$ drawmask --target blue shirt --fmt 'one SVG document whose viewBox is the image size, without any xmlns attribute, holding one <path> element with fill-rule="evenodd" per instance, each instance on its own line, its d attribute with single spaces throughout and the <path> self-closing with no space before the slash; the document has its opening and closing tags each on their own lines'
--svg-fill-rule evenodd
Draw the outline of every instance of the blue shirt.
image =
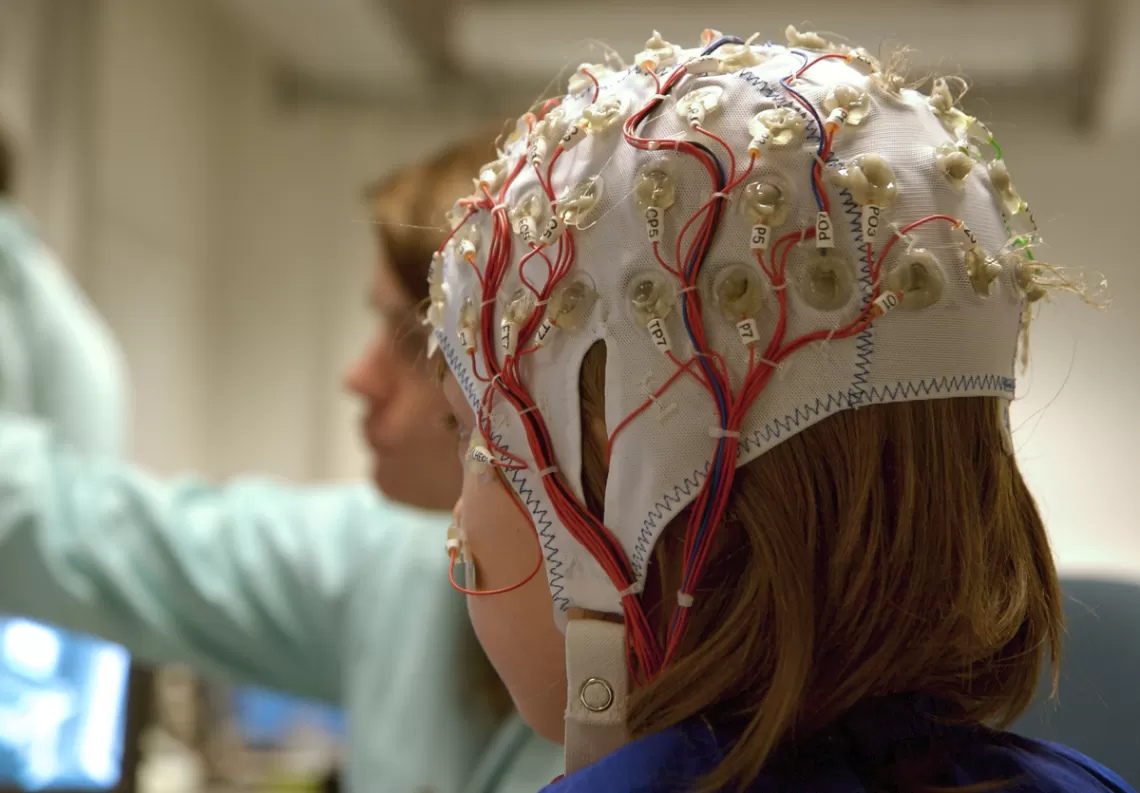
<svg viewBox="0 0 1140 793">
<path fill-rule="evenodd" d="M 147 661 L 185 662 L 207 672 L 345 706 L 349 733 L 347 780 L 350 789 L 442 793 L 533 793 L 561 771 L 562 748 L 539 739 L 515 716 L 500 725 L 468 682 L 473 642 L 463 600 L 448 584 L 444 545 L 448 516 L 407 509 L 385 500 L 367 486 L 305 487 L 250 477 L 219 487 L 195 477 L 162 480 L 121 461 L 126 418 L 123 368 L 115 339 L 18 211 L 0 201 L 0 609 L 116 641 Z"/>
<path fill-rule="evenodd" d="M 798 744 L 795 750 L 776 754 L 760 776 L 748 789 L 748 793 L 868 793 L 907 788 L 876 785 L 876 776 L 895 759 L 918 755 L 930 758 L 922 767 L 930 769 L 923 781 L 928 785 L 952 789 L 987 782 L 1007 782 L 993 786 L 992 790 L 1022 793 L 1136 793 L 1120 777 L 1071 749 L 984 728 L 952 725 L 937 721 L 914 697 L 891 697 L 864 703 L 829 729 Z M 597 762 L 546 787 L 544 793 L 686 793 L 721 760 L 732 738 L 716 735 L 703 723 L 690 723 L 637 740 Z"/>
</svg>

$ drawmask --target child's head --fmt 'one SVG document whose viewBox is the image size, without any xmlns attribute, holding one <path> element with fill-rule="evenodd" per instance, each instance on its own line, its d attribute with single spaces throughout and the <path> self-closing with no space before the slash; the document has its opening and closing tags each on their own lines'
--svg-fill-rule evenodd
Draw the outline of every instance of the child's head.
<svg viewBox="0 0 1140 793">
<path fill-rule="evenodd" d="M 453 214 L 455 232 L 433 268 L 431 320 L 452 376 L 445 387 L 463 428 L 459 449 L 469 460 L 454 550 L 476 562 L 470 605 L 477 631 L 527 719 L 542 733 L 558 738 L 565 709 L 569 757 L 588 759 L 613 743 L 616 716 L 634 736 L 699 716 L 733 729 L 740 742 L 717 773 L 727 779 L 751 779 L 777 744 L 825 726 L 862 699 L 891 694 L 930 694 L 953 719 L 1002 722 L 1017 714 L 1032 695 L 1045 649 L 1056 653 L 1060 619 L 1056 577 L 1041 521 L 1011 456 L 1008 415 L 1019 334 L 1050 273 L 1033 258 L 1033 218 L 1011 183 L 1001 149 L 981 124 L 957 110 L 949 85 L 939 80 L 929 96 L 905 88 L 870 55 L 789 30 L 789 48 L 707 35 L 704 49 L 684 50 L 654 37 L 629 70 L 583 65 L 565 98 L 529 113 Z M 568 630 L 568 617 L 624 621 L 625 646 L 602 631 Z M 614 676 L 615 659 L 629 675 L 629 697 Z M 532 575 L 545 566 L 547 588 Z"/>
</svg>

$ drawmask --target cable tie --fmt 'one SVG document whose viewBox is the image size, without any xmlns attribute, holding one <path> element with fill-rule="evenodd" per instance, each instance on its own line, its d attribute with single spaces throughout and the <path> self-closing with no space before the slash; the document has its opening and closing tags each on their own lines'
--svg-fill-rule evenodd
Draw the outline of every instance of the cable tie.
<svg viewBox="0 0 1140 793">
<path fill-rule="evenodd" d="M 678 295 L 682 295 L 688 292 L 695 291 L 699 291 L 699 286 L 695 285 L 691 285 L 678 290 Z"/>
<path fill-rule="evenodd" d="M 787 290 L 787 282 L 785 281 L 779 284 L 773 284 L 772 287 L 773 290 L 779 292 Z"/>
<path fill-rule="evenodd" d="M 542 478 L 546 478 L 546 477 L 559 472 L 558 466 L 551 466 L 546 468 L 545 468 L 538 471 L 538 475 Z"/>
<path fill-rule="evenodd" d="M 629 587 L 618 592 L 619 598 L 623 599 L 628 596 L 635 595 L 639 595 L 643 592 L 644 584 L 644 580 L 635 580 Z"/>
<path fill-rule="evenodd" d="M 739 439 L 742 434 L 738 431 L 733 431 L 718 427 L 709 427 L 709 437 L 717 439 L 723 438 L 734 439 Z"/>
<path fill-rule="evenodd" d="M 485 300 L 481 303 L 481 307 L 485 307 L 489 305 L 496 304 L 497 302 L 497 297 L 492 297 Z"/>
<path fill-rule="evenodd" d="M 546 306 L 550 302 L 549 299 L 537 301 L 534 308 L 541 308 Z"/>
<path fill-rule="evenodd" d="M 759 362 L 766 365 L 772 369 L 776 369 L 780 366 L 779 362 L 764 358 L 758 358 Z"/>
<path fill-rule="evenodd" d="M 538 405 L 533 405 L 518 412 L 518 415 L 521 417 L 529 413 L 539 411 Z"/>
<path fill-rule="evenodd" d="M 694 604 L 694 597 L 690 594 L 685 593 L 678 589 L 677 598 L 678 606 L 682 608 L 691 608 Z"/>
<path fill-rule="evenodd" d="M 731 198 L 728 193 L 723 191 L 716 191 L 711 194 L 711 198 L 720 198 L 727 201 Z"/>
</svg>

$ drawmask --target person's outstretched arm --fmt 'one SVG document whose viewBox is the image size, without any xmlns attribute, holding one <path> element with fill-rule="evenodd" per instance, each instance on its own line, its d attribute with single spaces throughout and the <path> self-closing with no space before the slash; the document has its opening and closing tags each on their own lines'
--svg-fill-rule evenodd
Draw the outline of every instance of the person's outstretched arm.
<svg viewBox="0 0 1140 793">
<path fill-rule="evenodd" d="M 299 488 L 266 481 L 241 481 L 219 489 L 191 479 L 163 481 L 125 464 L 78 455 L 56 441 L 46 424 L 13 415 L 0 415 L 0 609 L 110 639 L 149 661 L 181 661 L 215 673 L 326 700 L 339 701 L 351 631 L 345 621 L 359 620 L 358 586 L 368 586 L 370 638 L 382 640 L 368 653 L 373 674 L 404 672 L 400 646 L 413 632 L 435 623 L 453 624 L 460 599 L 447 597 L 444 546 L 445 521 L 385 503 L 367 487 Z M 414 619 L 405 604 L 417 604 Z"/>
</svg>

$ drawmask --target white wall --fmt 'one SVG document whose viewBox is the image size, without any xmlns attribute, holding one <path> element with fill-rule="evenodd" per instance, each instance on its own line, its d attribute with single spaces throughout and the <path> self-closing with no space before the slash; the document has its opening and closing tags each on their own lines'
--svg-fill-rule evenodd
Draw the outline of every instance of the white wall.
<svg viewBox="0 0 1140 793">
<path fill-rule="evenodd" d="M 1032 369 L 1023 381 L 1014 416 L 1021 463 L 1041 504 L 1062 566 L 1073 571 L 1123 572 L 1140 581 L 1140 514 L 1135 496 L 1140 485 L 1140 420 L 1134 403 L 1140 384 L 1137 349 L 1140 345 L 1140 276 L 1134 263 L 1136 201 L 1133 189 L 1140 179 L 1140 160 L 1123 154 L 1131 146 L 1122 130 L 1121 137 L 1076 141 L 1052 125 L 1027 120 L 1003 130 L 1003 140 L 1022 194 L 1033 204 L 1047 243 L 1044 256 L 1055 263 L 1103 270 L 1115 300 L 1107 311 L 1099 312 L 1070 299 L 1042 308 L 1041 319 L 1032 326 Z"/>
<path fill-rule="evenodd" d="M 137 459 L 164 472 L 204 465 L 207 431 L 206 323 L 211 201 L 228 188 L 211 180 L 210 144 L 214 114 L 213 94 L 218 84 L 209 66 L 220 28 L 208 5 L 170 0 L 111 0 L 98 4 L 93 37 L 91 166 L 92 170 L 86 254 L 92 259 L 89 289 L 122 342 L 132 370 L 134 413 L 133 451 Z"/>
</svg>

